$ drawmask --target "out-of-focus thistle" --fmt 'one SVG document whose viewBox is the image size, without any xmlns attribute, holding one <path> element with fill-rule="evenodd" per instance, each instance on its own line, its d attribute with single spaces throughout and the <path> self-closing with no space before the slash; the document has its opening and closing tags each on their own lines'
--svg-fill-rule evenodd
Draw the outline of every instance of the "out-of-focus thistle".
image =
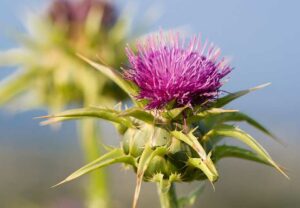
<svg viewBox="0 0 300 208">
<path fill-rule="evenodd" d="M 0 96 L 0 104 L 4 104 L 8 101 L 22 98 L 26 95 L 30 94 L 38 97 L 38 99 L 30 100 L 29 107 L 45 106 L 53 112 L 57 112 L 73 104 L 88 106 L 101 102 L 111 103 L 117 100 L 121 100 L 125 98 L 124 93 L 115 85 L 105 77 L 98 73 L 76 57 L 76 53 L 84 54 L 86 56 L 92 58 L 100 59 L 102 63 L 117 68 L 125 61 L 125 54 L 123 49 L 129 38 L 128 29 L 128 23 L 124 16 L 118 17 L 114 8 L 110 3 L 101 0 L 63 1 L 58 0 L 53 2 L 46 15 L 28 15 L 27 27 L 28 33 L 17 37 L 21 42 L 21 47 L 8 50 L 0 53 L 0 64 L 3 66 L 19 66 L 19 70 L 1 83 Z"/>
<path fill-rule="evenodd" d="M 101 21 L 98 22 L 99 26 L 103 26 L 109 28 L 115 24 L 117 20 L 117 13 L 115 8 L 110 4 L 106 1 L 92 0 L 78 1 L 76 2 L 68 0 L 55 0 L 49 9 L 49 16 L 54 23 L 60 26 L 72 28 L 71 31 L 75 30 L 79 26 L 84 26 L 85 23 L 89 15 L 91 10 L 94 10 L 94 12 L 101 13 L 102 15 Z"/>
<path fill-rule="evenodd" d="M 181 41 L 179 35 L 174 33 L 162 33 L 152 36 L 137 44 L 137 52 L 135 53 L 127 46 L 127 54 L 131 65 L 125 70 L 123 75 L 112 69 L 96 63 L 82 56 L 81 58 L 104 74 L 120 86 L 132 99 L 134 106 L 122 110 L 120 105 L 113 109 L 98 107 L 74 109 L 52 116 L 47 116 L 46 123 L 59 122 L 64 120 L 77 119 L 81 117 L 94 117 L 104 119 L 114 123 L 122 136 L 121 147 L 112 148 L 104 155 L 73 173 L 58 185 L 72 180 L 91 171 L 116 163 L 122 163 L 132 167 L 137 176 L 137 182 L 134 198 L 133 207 L 136 207 L 142 181 L 157 182 L 162 207 L 167 208 L 182 207 L 193 202 L 196 194 L 200 191 L 191 194 L 187 197 L 177 198 L 174 183 L 209 180 L 212 184 L 220 177 L 215 164 L 224 157 L 235 157 L 265 164 L 273 167 L 286 176 L 280 167 L 274 162 L 266 151 L 254 138 L 232 123 L 244 121 L 271 137 L 275 138 L 265 127 L 247 115 L 236 110 L 224 109 L 225 105 L 238 98 L 251 92 L 267 86 L 267 84 L 222 96 L 219 91 L 223 83 L 222 79 L 230 72 L 231 68 L 225 59 L 220 59 L 220 50 L 211 45 L 202 44 L 199 38 L 195 37 L 188 43 Z M 235 139 L 247 144 L 251 149 L 246 149 L 236 146 L 222 145 L 222 140 L 227 137 Z"/>
<path fill-rule="evenodd" d="M 88 18 L 97 18 L 98 20 L 93 23 L 95 28 L 97 25 L 99 30 L 103 29 L 108 30 L 116 24 L 117 20 L 117 12 L 115 8 L 110 4 L 106 1 L 102 0 L 85 0 L 83 1 L 59 0 L 54 1 L 49 9 L 48 14 L 51 21 L 57 26 L 66 31 L 66 34 L 73 38 L 78 38 L 82 35 L 82 31 L 85 29 Z"/>
<path fill-rule="evenodd" d="M 0 82 L 0 106 L 17 100 L 18 108 L 35 108 L 46 107 L 50 113 L 56 113 L 74 106 L 86 107 L 101 103 L 109 106 L 127 97 L 118 86 L 76 56 L 79 53 L 91 58 L 100 60 L 104 64 L 118 68 L 127 60 L 124 51 L 125 43 L 129 41 L 129 22 L 126 16 L 119 16 L 114 6 L 106 0 L 83 0 L 79 1 L 65 0 L 54 0 L 44 15 L 30 15 L 26 23 L 27 34 L 17 36 L 21 46 L 0 53 L 0 66 L 15 66 L 19 68 L 13 75 Z M 87 162 L 99 157 L 99 133 L 97 121 L 84 119 L 80 124 L 82 144 Z M 108 190 L 106 177 L 98 171 L 92 175 L 90 180 L 89 207 L 107 207 L 106 201 Z"/>
</svg>

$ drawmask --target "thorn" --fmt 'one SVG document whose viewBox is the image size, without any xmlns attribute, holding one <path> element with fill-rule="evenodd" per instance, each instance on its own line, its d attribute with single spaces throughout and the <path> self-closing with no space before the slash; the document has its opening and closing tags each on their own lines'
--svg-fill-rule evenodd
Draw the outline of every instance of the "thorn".
<svg viewBox="0 0 300 208">
<path fill-rule="evenodd" d="M 40 122 L 40 126 L 44 126 L 48 125 L 52 123 L 50 120 L 45 120 L 47 121 Z"/>
<path fill-rule="evenodd" d="M 63 185 L 61 184 L 68 182 L 65 180 L 62 181 L 50 187 L 51 188 L 55 188 L 61 185 Z"/>
<path fill-rule="evenodd" d="M 100 62 L 101 64 L 107 67 L 109 66 L 107 62 L 102 58 L 104 57 L 102 57 L 98 54 L 97 53 L 96 57 Z"/>
<path fill-rule="evenodd" d="M 288 173 L 285 173 L 284 169 L 283 171 L 281 167 L 279 167 L 279 172 L 283 174 L 289 181 L 290 179 L 290 177 L 286 174 Z"/>
<path fill-rule="evenodd" d="M 267 87 L 267 86 L 271 85 L 271 82 L 267 82 L 269 83 L 262 84 L 253 88 L 251 88 L 251 90 L 255 90 Z"/>
<path fill-rule="evenodd" d="M 56 122 L 60 122 L 57 120 L 54 119 L 56 118 L 50 118 L 50 119 L 40 122 L 40 126 L 44 126 L 56 123 Z"/>
<path fill-rule="evenodd" d="M 212 187 L 214 192 L 216 191 L 215 187 L 212 181 L 210 181 Z"/>
<path fill-rule="evenodd" d="M 87 62 L 89 62 L 89 59 L 88 59 L 84 56 L 79 53 L 76 53 L 77 56 L 83 60 Z"/>
<path fill-rule="evenodd" d="M 142 176 L 141 178 L 139 173 L 137 176 L 136 186 L 135 190 L 133 203 L 132 208 L 136 208 L 137 206 L 137 204 L 140 192 L 141 185 L 142 181 Z"/>
<path fill-rule="evenodd" d="M 43 116 L 33 117 L 33 119 L 41 119 L 50 118 L 54 116 L 52 115 L 47 115 Z"/>
<path fill-rule="evenodd" d="M 190 130 L 189 134 L 193 134 L 199 127 L 197 125 L 196 127 L 191 130 Z"/>
</svg>

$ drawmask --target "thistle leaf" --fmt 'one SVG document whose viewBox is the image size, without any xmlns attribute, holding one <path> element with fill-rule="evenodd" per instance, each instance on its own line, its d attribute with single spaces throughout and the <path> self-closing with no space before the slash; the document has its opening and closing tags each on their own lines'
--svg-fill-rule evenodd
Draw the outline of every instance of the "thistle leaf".
<svg viewBox="0 0 300 208">
<path fill-rule="evenodd" d="M 212 155 L 215 162 L 219 161 L 220 159 L 228 157 L 232 157 L 249 160 L 268 165 L 272 165 L 271 166 L 273 165 L 269 163 L 269 161 L 262 157 L 249 150 L 235 146 L 221 145 L 222 146 L 217 146 L 213 151 Z"/>
<path fill-rule="evenodd" d="M 34 58 L 30 53 L 30 51 L 26 51 L 26 49 L 20 48 L 13 48 L 15 49 L 10 49 L 6 51 L 0 52 L 0 66 L 15 66 L 21 64 L 25 64 L 32 63 Z"/>
<path fill-rule="evenodd" d="M 215 116 L 217 120 L 217 122 L 221 123 L 226 122 L 246 122 L 250 125 L 266 134 L 274 139 L 279 142 L 282 143 L 280 140 L 261 124 L 249 116 L 241 112 L 228 112 L 228 113 L 217 115 Z"/>
<path fill-rule="evenodd" d="M 53 115 L 45 116 L 39 118 L 46 118 L 50 119 L 46 121 L 41 124 L 46 124 L 60 122 L 65 120 L 78 119 L 86 117 L 92 117 L 99 118 L 113 122 L 118 123 L 125 126 L 129 128 L 135 128 L 135 126 L 132 121 L 128 118 L 121 117 L 117 114 L 120 112 L 112 110 L 111 109 L 97 108 L 90 107 L 88 108 L 82 108 L 70 110 L 60 113 Z"/>
<path fill-rule="evenodd" d="M 249 89 L 240 91 L 233 93 L 231 93 L 221 98 L 217 99 L 215 103 L 214 102 L 213 107 L 220 108 L 224 106 L 234 100 L 251 92 L 261 89 L 270 85 L 270 83 L 266 83 Z"/>
<path fill-rule="evenodd" d="M 137 92 L 136 91 L 131 85 L 128 81 L 125 80 L 119 72 L 113 69 L 95 62 L 79 54 L 77 54 L 78 57 L 88 64 L 102 73 L 114 82 L 122 89 L 131 97 L 133 101 L 136 100 L 132 97 L 135 96 Z"/>
<path fill-rule="evenodd" d="M 188 106 L 184 106 L 184 107 L 175 108 L 167 111 L 166 112 L 165 111 L 163 115 L 166 119 L 171 120 L 172 120 L 179 116 Z"/>
<path fill-rule="evenodd" d="M 188 134 L 187 135 L 180 131 L 172 131 L 171 134 L 172 135 L 179 140 L 180 140 L 188 145 L 192 148 L 199 154 L 200 158 L 190 158 L 188 162 L 190 165 L 200 169 L 207 177 L 211 182 L 213 182 L 218 178 L 218 174 L 216 169 L 210 157 L 210 155 L 207 155 L 204 149 L 200 143 L 197 139 L 193 134 L 193 130 Z"/>
<path fill-rule="evenodd" d="M 204 141 L 208 141 L 210 137 L 221 136 L 229 137 L 237 139 L 241 141 L 250 147 L 261 157 L 266 160 L 275 168 L 286 177 L 288 178 L 288 177 L 280 167 L 275 163 L 267 152 L 255 139 L 245 132 L 238 128 L 233 126 L 227 125 L 220 125 L 211 130 L 205 135 L 203 136 L 202 140 Z"/>
<path fill-rule="evenodd" d="M 55 124 L 66 121 L 71 120 L 83 119 L 80 117 L 55 117 L 47 116 L 43 116 L 41 117 L 37 117 L 33 119 L 49 118 L 50 119 L 40 122 L 40 125 L 43 126 Z"/>
<path fill-rule="evenodd" d="M 181 196 L 178 200 L 179 206 L 181 208 L 183 208 L 187 206 L 192 206 L 195 202 L 195 201 L 200 194 L 204 191 L 204 186 L 205 188 L 204 184 L 201 184 L 200 186 L 186 196 L 182 197 Z"/>
<path fill-rule="evenodd" d="M 207 158 L 207 157 L 206 153 L 204 149 L 197 139 L 192 133 L 192 132 L 188 134 L 185 134 L 181 131 L 172 131 L 171 134 L 172 135 L 179 140 L 185 143 L 195 150 L 199 155 L 202 160 L 206 160 Z"/>
<path fill-rule="evenodd" d="M 214 108 L 210 108 L 210 109 L 203 111 L 196 115 L 203 116 L 205 116 L 209 114 L 210 115 L 218 115 L 224 113 L 237 112 L 239 111 L 234 109 L 230 109 Z"/>
<path fill-rule="evenodd" d="M 197 122 L 209 116 L 225 115 L 229 113 L 237 112 L 238 110 L 225 109 L 219 108 L 210 108 L 210 109 L 202 111 L 193 116 L 189 117 L 188 117 L 187 121 L 188 123 L 192 123 Z"/>
<path fill-rule="evenodd" d="M 81 168 L 76 171 L 70 175 L 65 179 L 61 182 L 56 185 L 52 186 L 55 187 L 56 187 L 60 185 L 73 180 L 81 176 L 99 168 L 101 168 L 112 164 L 119 163 L 124 163 L 128 164 L 135 165 L 135 159 L 130 156 L 124 155 L 122 149 L 114 149 L 109 152 L 95 160 Z"/>
<path fill-rule="evenodd" d="M 33 69 L 31 70 L 29 70 L 21 74 L 20 73 L 16 73 L 12 75 L 12 76 L 0 83 L 0 105 L 4 104 L 13 98 L 17 95 L 21 93 L 29 87 L 33 83 L 34 79 L 33 79 L 35 76 L 37 72 L 37 70 Z"/>
<path fill-rule="evenodd" d="M 144 174 L 150 163 L 153 158 L 158 155 L 162 155 L 166 153 L 167 149 L 164 147 L 159 147 L 154 150 L 151 148 L 150 144 L 146 144 L 143 152 L 141 156 L 138 164 L 137 173 L 137 178 L 135 191 L 134 196 L 133 206 L 131 207 L 136 208 L 137 206 L 137 202 L 139 197 L 141 186 L 142 181 Z"/>
<path fill-rule="evenodd" d="M 189 166 L 192 166 L 196 168 L 201 170 L 207 177 L 210 182 L 213 182 L 217 180 L 218 178 L 218 174 L 215 168 L 213 163 L 210 158 L 209 156 L 208 159 L 205 161 L 204 161 L 200 158 L 189 158 L 188 161 Z"/>
<path fill-rule="evenodd" d="M 151 124 L 153 124 L 155 119 L 153 115 L 138 107 L 133 107 L 128 109 L 124 111 L 123 111 L 118 115 L 121 116 L 128 116 L 133 117 L 137 119 L 145 122 Z"/>
</svg>

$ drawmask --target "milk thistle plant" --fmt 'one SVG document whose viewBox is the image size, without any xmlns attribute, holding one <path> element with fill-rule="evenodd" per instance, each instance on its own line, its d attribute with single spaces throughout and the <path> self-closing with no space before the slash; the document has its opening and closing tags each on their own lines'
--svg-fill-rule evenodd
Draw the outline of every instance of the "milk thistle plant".
<svg viewBox="0 0 300 208">
<path fill-rule="evenodd" d="M 97 169 L 120 162 L 131 167 L 136 173 L 137 178 L 133 203 L 133 208 L 137 206 L 142 181 L 156 182 L 162 208 L 171 208 L 183 207 L 193 201 L 195 195 L 191 193 L 190 197 L 176 198 L 175 183 L 207 180 L 212 184 L 218 180 L 219 176 L 216 165 L 219 160 L 226 157 L 234 157 L 253 161 L 268 165 L 273 167 L 286 176 L 282 169 L 275 163 L 263 147 L 250 135 L 232 123 L 244 121 L 271 137 L 274 137 L 265 127 L 247 115 L 236 110 L 223 108 L 228 103 L 249 93 L 267 86 L 267 84 L 249 89 L 223 95 L 220 89 L 224 83 L 226 76 L 231 72 L 232 68 L 225 59 L 220 57 L 220 50 L 207 42 L 203 43 L 197 35 L 188 42 L 181 40 L 179 33 L 159 33 L 150 36 L 142 41 L 137 41 L 135 53 L 130 47 L 126 48 L 129 66 L 124 68 L 122 74 L 115 70 L 92 61 L 80 55 L 82 59 L 112 80 L 131 97 L 133 104 L 130 108 L 122 108 L 121 104 L 112 109 L 98 106 L 76 109 L 45 117 L 48 124 L 73 119 L 82 119 L 86 117 L 96 117 L 112 122 L 122 136 L 120 147 L 109 147 L 107 153 L 76 171 L 69 176 L 58 185 L 68 182 Z M 249 150 L 237 146 L 225 145 L 220 142 L 227 137 L 235 139 L 249 145 Z"/>
<path fill-rule="evenodd" d="M 25 34 L 15 35 L 21 46 L 0 53 L 0 62 L 1 66 L 18 66 L 19 70 L 6 80 L 1 82 L 0 100 L 0 104 L 4 104 L 12 100 L 21 99 L 28 94 L 38 97 L 34 102 L 30 101 L 28 104 L 30 108 L 45 106 L 52 112 L 58 112 L 66 108 L 71 105 L 92 105 L 103 101 L 109 103 L 125 95 L 108 79 L 89 67 L 76 56 L 77 52 L 91 58 L 98 58 L 106 64 L 118 68 L 126 60 L 125 54 L 122 49 L 129 38 L 127 20 L 118 16 L 115 8 L 110 4 L 105 1 L 99 0 L 83 0 L 79 1 L 69 0 L 54 0 L 45 13 L 46 14 L 36 14 L 28 13 L 25 27 L 27 30 Z M 89 86 L 84 85 L 87 79 L 90 84 Z"/>
<path fill-rule="evenodd" d="M 18 70 L 6 79 L 0 81 L 0 105 L 18 103 L 18 108 L 28 109 L 45 108 L 52 114 L 65 110 L 73 106 L 85 107 L 102 103 L 109 106 L 113 106 L 117 100 L 127 99 L 126 95 L 117 85 L 77 57 L 75 53 L 81 53 L 88 57 L 101 59 L 102 63 L 118 68 L 127 60 L 123 49 L 130 38 L 128 27 L 129 23 L 128 18 L 118 14 L 117 9 L 107 1 L 101 0 L 53 0 L 43 15 L 29 13 L 26 25 L 27 32 L 16 37 L 19 42 L 19 47 L 0 52 L 0 66 L 17 66 Z M 100 138 L 97 120 L 84 120 L 79 123 L 79 130 L 86 163 L 91 161 L 100 156 L 99 142 Z M 107 179 L 104 173 L 99 171 L 90 176 L 90 184 L 88 194 L 87 207 L 107 207 L 108 193 Z"/>
</svg>

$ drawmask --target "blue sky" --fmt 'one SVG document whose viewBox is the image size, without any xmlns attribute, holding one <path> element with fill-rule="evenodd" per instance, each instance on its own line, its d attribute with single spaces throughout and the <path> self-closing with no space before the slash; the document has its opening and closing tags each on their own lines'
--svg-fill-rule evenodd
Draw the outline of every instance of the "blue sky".
<svg viewBox="0 0 300 208">
<path fill-rule="evenodd" d="M 149 30 L 156 30 L 160 28 L 168 29 L 179 27 L 185 27 L 192 33 L 200 33 L 206 38 L 212 41 L 222 49 L 223 54 L 232 58 L 232 64 L 235 69 L 231 75 L 230 81 L 226 84 L 225 89 L 229 91 L 235 91 L 271 81 L 271 86 L 261 91 L 252 94 L 236 102 L 234 106 L 247 112 L 261 120 L 267 122 L 271 121 L 277 125 L 283 124 L 292 127 L 300 123 L 299 114 L 300 99 L 299 95 L 300 85 L 299 79 L 300 75 L 299 41 L 300 33 L 299 21 L 300 17 L 298 10 L 300 2 L 295 0 L 286 1 L 274 0 L 268 0 L 262 1 L 258 0 L 248 1 L 233 0 L 189 1 L 174 0 L 158 1 L 146 0 L 142 1 L 129 1 L 137 3 L 135 19 L 139 20 L 149 8 L 159 4 L 162 12 L 161 18 L 153 24 Z M 0 23 L 2 27 L 0 34 L 0 48 L 4 49 L 14 45 L 13 41 L 6 36 L 7 28 L 22 30 L 21 18 L 26 9 L 35 8 L 37 9 L 47 1 L 29 0 L 0 0 Z M 8 69 L 2 69 L 0 73 L 0 78 L 9 73 Z M 117 0 L 120 5 L 125 5 L 126 1 Z"/>
</svg>

